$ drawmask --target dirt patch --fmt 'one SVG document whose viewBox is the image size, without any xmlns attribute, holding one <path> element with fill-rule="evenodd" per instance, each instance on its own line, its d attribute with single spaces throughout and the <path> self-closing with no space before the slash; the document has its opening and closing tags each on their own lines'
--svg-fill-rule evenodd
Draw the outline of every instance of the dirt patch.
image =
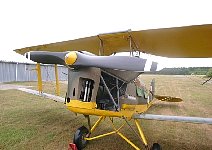
<svg viewBox="0 0 212 150">
<path fill-rule="evenodd" d="M 0 90 L 8 90 L 22 88 L 29 88 L 33 86 L 26 86 L 20 85 L 8 84 L 0 83 Z"/>
</svg>

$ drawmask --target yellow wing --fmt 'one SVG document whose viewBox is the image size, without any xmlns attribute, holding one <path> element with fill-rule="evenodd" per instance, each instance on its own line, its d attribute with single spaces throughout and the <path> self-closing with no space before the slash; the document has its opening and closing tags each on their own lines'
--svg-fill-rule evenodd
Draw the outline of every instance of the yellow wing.
<svg viewBox="0 0 212 150">
<path fill-rule="evenodd" d="M 73 40 L 42 45 L 24 48 L 15 50 L 18 53 L 23 54 L 29 51 L 46 51 L 59 52 L 73 50 L 83 50 L 88 51 L 97 55 L 109 55 L 115 52 L 122 52 L 131 51 L 132 46 L 136 50 L 147 53 L 159 56 L 171 57 L 194 58 L 207 58 L 212 57 L 212 23 L 207 25 L 199 25 L 180 27 L 169 28 L 157 29 L 146 30 L 136 31 L 130 31 L 114 33 L 102 34 L 94 36 Z"/>
</svg>

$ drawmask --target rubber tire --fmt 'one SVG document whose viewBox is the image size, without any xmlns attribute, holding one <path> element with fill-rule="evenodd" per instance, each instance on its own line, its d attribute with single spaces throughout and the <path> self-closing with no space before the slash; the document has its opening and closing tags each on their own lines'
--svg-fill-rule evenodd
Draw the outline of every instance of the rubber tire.
<svg viewBox="0 0 212 150">
<path fill-rule="evenodd" d="M 84 138 L 89 132 L 89 131 L 85 126 L 81 126 L 83 127 L 78 128 L 74 135 L 73 143 L 76 144 L 78 150 L 81 150 L 86 147 L 86 146 L 88 142 L 89 141 L 84 140 Z"/>
<path fill-rule="evenodd" d="M 151 150 L 162 150 L 161 146 L 157 143 L 154 143 L 152 147 L 151 146 Z"/>
</svg>

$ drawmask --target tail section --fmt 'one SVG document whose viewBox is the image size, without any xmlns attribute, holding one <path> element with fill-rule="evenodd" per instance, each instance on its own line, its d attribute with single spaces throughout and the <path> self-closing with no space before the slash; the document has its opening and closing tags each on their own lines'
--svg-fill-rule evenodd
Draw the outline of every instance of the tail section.
<svg viewBox="0 0 212 150">
<path fill-rule="evenodd" d="M 148 99 L 148 103 L 152 101 L 154 99 L 155 93 L 155 79 L 152 79 L 151 84 L 150 82 L 150 87 Z"/>
<path fill-rule="evenodd" d="M 148 104 L 150 102 L 155 98 L 161 101 L 172 102 L 179 102 L 184 101 L 180 98 L 168 96 L 155 95 L 155 79 L 152 79 L 152 80 L 150 84 L 150 88 L 148 97 L 147 102 Z"/>
<path fill-rule="evenodd" d="M 155 72 L 157 69 L 157 67 L 158 63 L 156 62 L 152 62 L 150 70 L 151 72 Z"/>
<path fill-rule="evenodd" d="M 182 102 L 183 100 L 182 99 L 177 97 L 165 96 L 155 95 L 155 98 L 161 101 L 170 102 Z"/>
</svg>

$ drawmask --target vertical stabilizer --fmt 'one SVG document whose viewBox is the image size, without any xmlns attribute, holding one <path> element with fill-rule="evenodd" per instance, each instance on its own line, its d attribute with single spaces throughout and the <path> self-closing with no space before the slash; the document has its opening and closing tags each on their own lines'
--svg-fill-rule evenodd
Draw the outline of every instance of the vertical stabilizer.
<svg viewBox="0 0 212 150">
<path fill-rule="evenodd" d="M 154 99 L 155 91 L 155 79 L 152 79 L 152 80 L 150 84 L 150 90 L 148 98 L 148 103 Z"/>
</svg>

